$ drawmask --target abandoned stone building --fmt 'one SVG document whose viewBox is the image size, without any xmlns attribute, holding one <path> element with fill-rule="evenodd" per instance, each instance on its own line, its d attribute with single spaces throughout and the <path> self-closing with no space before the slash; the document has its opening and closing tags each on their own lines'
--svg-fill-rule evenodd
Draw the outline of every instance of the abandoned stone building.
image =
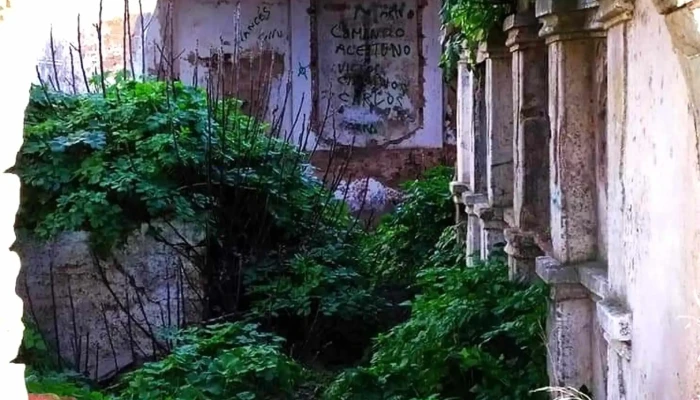
<svg viewBox="0 0 700 400">
<path fill-rule="evenodd" d="M 454 135 L 456 96 L 454 84 L 443 84 L 443 74 L 438 64 L 441 56 L 439 12 L 440 1 L 401 1 L 373 7 L 367 1 L 259 0 L 228 1 L 214 0 L 103 0 L 101 45 L 94 25 L 100 16 L 100 1 L 78 2 L 51 19 L 54 32 L 38 65 L 45 81 L 59 86 L 64 90 L 83 90 L 82 66 L 91 75 L 99 70 L 99 49 L 102 45 L 104 69 L 173 77 L 200 87 L 212 86 L 223 95 L 236 97 L 267 111 L 267 119 L 279 121 L 282 132 L 314 151 L 313 164 L 322 169 L 327 165 L 330 147 L 349 164 L 343 172 L 351 193 L 370 192 L 364 206 L 380 212 L 389 207 L 394 191 L 401 182 L 416 177 L 426 168 L 455 161 Z M 83 66 L 77 56 L 77 32 L 81 32 Z M 348 200 L 355 209 L 362 201 L 355 196 Z M 308 138 L 298 139 L 308 128 L 311 132 Z M 365 44 L 370 37 L 374 44 Z"/>
<path fill-rule="evenodd" d="M 439 62 L 441 54 L 439 0 L 390 2 L 376 7 L 365 1 L 255 0 L 233 1 L 210 0 L 142 1 L 105 0 L 77 2 L 49 17 L 52 29 L 43 29 L 45 41 L 34 80 L 68 92 L 87 90 L 85 81 L 100 71 L 176 78 L 192 86 L 206 87 L 216 94 L 242 99 L 251 108 L 265 109 L 264 119 L 279 121 L 282 135 L 314 152 L 312 160 L 321 175 L 333 148 L 338 161 L 332 173 L 343 173 L 345 181 L 337 190 L 355 211 L 362 207 L 373 216 L 393 206 L 398 184 L 435 165 L 454 162 L 454 124 L 456 93 L 444 81 Z M 43 331 L 56 336 L 64 354 L 77 347 L 86 349 L 67 356 L 84 361 L 88 373 L 102 380 L 135 361 L 125 327 L 128 320 L 122 313 L 109 311 L 115 300 L 102 289 L 85 233 L 66 233 L 48 245 L 22 237 L 16 249 L 24 261 L 17 289 Z M 115 261 L 137 276 L 147 294 L 142 305 L 119 268 L 108 268 L 106 279 L 120 298 L 128 299 L 142 323 L 159 327 L 168 325 L 161 314 L 170 313 L 187 322 L 200 319 L 196 289 L 190 286 L 197 274 L 189 261 L 141 232 L 134 232 L 125 251 L 119 252 Z M 75 312 L 82 316 L 76 331 L 91 327 L 90 342 L 112 350 L 87 359 L 88 346 L 73 329 L 55 334 L 54 309 L 60 326 L 69 326 Z M 196 241 L 196 231 L 178 238 L 179 232 L 171 232 L 170 241 Z M 136 343 L 147 352 L 152 347 L 147 336 L 136 333 Z M 168 266 L 182 260 L 183 275 Z M 72 296 L 90 299 L 73 303 Z M 375 44 L 367 45 L 366 38 L 373 37 Z M 97 305 L 106 304 L 107 312 Z"/>
<path fill-rule="evenodd" d="M 481 48 L 480 61 L 474 68 L 463 63 L 459 71 L 457 115 L 457 177 L 451 188 L 467 231 L 466 252 L 484 258 L 497 243 L 505 243 L 512 279 L 543 280 L 552 287 L 547 332 L 550 356 L 550 379 L 554 386 L 590 387 L 596 399 L 700 399 L 700 300 L 700 136 L 700 3 L 696 0 L 610 0 L 588 1 L 538 0 L 533 5 L 525 0 Z M 311 119 L 323 98 L 321 87 L 340 85 L 338 65 L 357 52 L 386 52 L 411 60 L 394 64 L 408 71 L 391 73 L 399 94 L 403 89 L 399 78 L 422 83 L 423 90 L 405 93 L 408 120 L 382 120 L 381 150 L 360 149 L 357 165 L 376 174 L 402 170 L 412 147 L 424 148 L 420 156 L 428 160 L 450 147 L 445 121 L 449 102 L 440 81 L 438 2 L 413 2 L 405 11 L 402 39 L 380 49 L 359 48 L 352 40 L 355 31 L 338 33 L 333 17 L 350 11 L 329 1 L 314 9 L 307 1 L 291 0 L 263 7 L 252 1 L 239 9 L 225 1 L 178 1 L 176 7 L 145 6 L 143 19 L 129 23 L 136 70 L 153 69 L 158 63 L 156 38 L 172 37 L 171 45 L 185 52 L 171 67 L 182 77 L 191 72 L 204 73 L 209 46 L 227 46 L 218 31 L 239 15 L 246 22 L 228 32 L 232 41 L 262 37 L 275 43 L 259 54 L 281 83 L 291 82 L 293 107 L 302 107 Z M 40 69 L 58 62 L 71 71 L 70 50 L 58 60 L 45 50 L 45 28 L 61 21 L 59 2 L 21 0 L 0 2 L 0 54 L 13 61 L 0 64 L 0 123 L 4 127 L 0 157 L 4 171 L 13 165 L 21 142 L 23 115 L 38 56 L 42 59 Z M 5 196 L 0 212 L 2 252 L 0 333 L 3 393 L 9 399 L 26 398 L 22 366 L 11 363 L 22 337 L 22 302 L 14 291 L 20 265 L 18 256 L 9 250 L 15 240 L 13 223 L 19 202 L 19 181 L 14 175 L 0 175 L 0 190 Z M 348 143 L 350 130 L 376 129 L 366 123 L 380 120 L 359 110 L 347 110 L 340 142 Z M 114 50 L 110 63 L 123 64 L 121 40 L 101 44 Z M 109 19 L 117 21 L 108 28 L 125 32 L 121 3 Z M 75 29 L 72 13 L 65 29 L 53 32 L 57 43 Z M 83 16 L 86 32 L 96 20 L 93 1 Z M 95 40 L 85 37 L 85 53 L 95 52 Z M 70 86 L 73 74 L 66 81 L 56 74 L 53 81 Z M 285 68 L 273 69 L 278 56 L 285 60 Z M 329 102 L 342 108 L 340 94 Z"/>
<path fill-rule="evenodd" d="M 700 9 L 697 2 L 650 0 L 571 1 L 541 0 L 524 2 L 480 48 L 479 62 L 473 67 L 464 62 L 459 71 L 457 130 L 458 152 L 458 179 L 450 186 L 466 229 L 466 252 L 481 259 L 498 243 L 506 244 L 511 279 L 542 280 L 552 287 L 547 330 L 551 385 L 591 389 L 595 399 L 694 399 L 700 397 L 700 336 L 697 325 L 700 242 L 698 215 L 699 176 L 698 125 L 700 118 Z"/>
</svg>

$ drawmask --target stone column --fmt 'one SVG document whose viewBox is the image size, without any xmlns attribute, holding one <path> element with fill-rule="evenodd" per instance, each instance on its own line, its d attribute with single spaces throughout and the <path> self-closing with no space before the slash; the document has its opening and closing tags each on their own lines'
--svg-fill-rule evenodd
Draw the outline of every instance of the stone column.
<svg viewBox="0 0 700 400">
<path fill-rule="evenodd" d="M 513 107 L 512 58 L 509 49 L 505 46 L 506 38 L 501 30 L 491 32 L 488 40 L 481 44 L 479 51 L 479 59 L 485 62 L 485 102 L 486 124 L 486 182 L 489 206 L 500 208 L 513 207 Z"/>
<path fill-rule="evenodd" d="M 543 23 L 541 34 L 547 40 L 549 61 L 549 113 L 551 134 L 550 149 L 550 220 L 553 255 L 561 263 L 573 263 L 591 260 L 597 258 L 596 165 L 597 101 L 596 91 L 603 83 L 595 81 L 596 56 L 600 47 L 605 45 L 605 33 L 595 21 L 597 6 L 580 9 L 566 9 L 561 2 L 553 0 L 541 0 L 537 4 L 540 19 Z"/>
<path fill-rule="evenodd" d="M 608 204 L 611 210 L 624 210 L 626 206 L 625 202 L 622 169 L 626 136 L 627 108 L 627 21 L 632 19 L 633 5 L 631 0 L 601 0 L 598 12 L 598 20 L 606 31 L 607 39 L 607 123 L 606 127 L 607 157 Z M 606 398 L 612 400 L 625 400 L 630 390 L 630 369 L 631 316 L 625 307 L 627 274 L 625 260 L 620 258 L 624 253 L 622 240 L 610 240 L 608 251 L 607 274 L 609 285 L 609 299 L 597 304 L 597 315 L 604 331 L 608 349 L 607 354 L 608 376 L 606 392 Z M 621 214 L 612 212 L 607 224 L 608 238 L 624 238 L 623 222 L 619 220 Z"/>
<path fill-rule="evenodd" d="M 549 123 L 547 116 L 547 53 L 544 41 L 538 37 L 538 23 L 533 11 L 524 11 L 507 17 L 503 27 L 507 35 L 506 43 L 512 54 L 513 139 L 514 182 L 513 205 L 513 227 L 505 230 L 510 278 L 516 280 L 535 280 L 535 258 L 542 254 L 534 239 L 537 234 L 545 235 L 549 218 L 549 163 L 548 159 Z"/>
<path fill-rule="evenodd" d="M 470 75 L 472 92 L 471 97 L 471 124 L 466 128 L 467 166 L 467 185 L 468 190 L 463 193 L 462 197 L 467 217 L 467 264 L 472 267 L 482 255 L 482 249 L 485 244 L 482 240 L 482 226 L 480 218 L 476 211 L 479 207 L 488 206 L 487 187 L 487 180 L 486 127 L 485 86 L 485 76 L 486 66 L 484 62 L 473 65 Z"/>
<path fill-rule="evenodd" d="M 479 219 L 480 239 L 480 258 L 485 260 L 497 244 L 505 242 L 503 231 L 507 226 L 504 221 L 505 208 L 512 207 L 513 185 L 513 149 L 512 145 L 513 129 L 511 55 L 505 44 L 505 36 L 501 30 L 490 32 L 488 40 L 480 44 L 477 61 L 483 68 L 483 103 L 481 98 L 475 99 L 475 104 L 483 108 L 484 121 L 475 117 L 475 136 L 479 139 L 480 127 L 485 143 L 485 161 L 484 165 L 485 181 L 485 193 L 480 193 L 475 199 L 474 212 Z M 478 161 L 483 161 L 482 155 Z"/>
<path fill-rule="evenodd" d="M 451 186 L 453 194 L 461 197 L 461 194 L 467 190 L 467 183 L 469 180 L 469 166 L 471 163 L 471 156 L 469 152 L 471 148 L 468 143 L 469 137 L 468 132 L 471 128 L 473 113 L 473 103 L 472 74 L 469 68 L 467 59 L 463 56 L 458 63 L 457 90 L 457 109 L 456 120 L 457 164 L 455 181 L 452 182 Z"/>
<path fill-rule="evenodd" d="M 473 97 L 472 92 L 472 79 L 466 58 L 462 58 L 458 63 L 457 88 L 456 140 L 457 159 L 455 167 L 455 175 L 453 180 L 450 184 L 450 190 L 455 206 L 455 221 L 458 228 L 457 232 L 460 243 L 465 243 L 467 239 L 468 227 L 468 219 L 462 199 L 463 194 L 469 191 L 467 184 L 469 175 L 468 168 L 470 157 L 468 153 L 470 148 L 467 143 L 468 139 L 467 133 L 471 126 L 473 114 L 472 109 L 473 106 L 472 101 Z"/>
<path fill-rule="evenodd" d="M 600 135 L 598 93 L 604 83 L 596 80 L 597 57 L 601 46 L 605 46 L 605 33 L 596 22 L 597 3 L 590 2 L 580 6 L 575 3 L 565 3 L 554 0 L 539 0 L 536 4 L 536 13 L 543 25 L 539 35 L 546 39 L 548 53 L 550 140 L 550 220 L 552 247 L 552 257 L 540 257 L 537 261 L 537 273 L 553 287 L 548 321 L 549 352 L 551 361 L 550 384 L 554 386 L 586 387 L 593 388 L 593 313 L 595 308 L 586 288 L 579 283 L 577 264 L 597 259 L 598 253 L 596 161 L 596 138 Z M 573 275 L 571 279 L 551 279 L 561 275 Z"/>
</svg>

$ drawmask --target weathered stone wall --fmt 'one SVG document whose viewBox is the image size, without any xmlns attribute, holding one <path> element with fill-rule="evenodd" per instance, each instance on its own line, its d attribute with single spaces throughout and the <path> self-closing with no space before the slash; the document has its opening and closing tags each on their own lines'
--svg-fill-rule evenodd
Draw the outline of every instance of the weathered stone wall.
<svg viewBox="0 0 700 400">
<path fill-rule="evenodd" d="M 533 7 L 525 3 L 504 23 L 507 39 L 492 35 L 479 62 L 488 68 L 498 64 L 504 56 L 492 50 L 504 45 L 511 50 L 512 70 L 501 69 L 499 77 L 486 82 L 486 119 L 504 107 L 513 109 L 512 128 L 508 134 L 513 154 L 512 178 L 498 173 L 499 164 L 488 161 L 484 169 L 479 162 L 478 134 L 486 134 L 487 144 L 498 144 L 505 129 L 487 123 L 486 132 L 480 132 L 483 117 L 478 111 L 482 100 L 473 70 L 461 69 L 458 124 L 458 180 L 451 185 L 456 200 L 464 207 L 467 225 L 466 250 L 485 256 L 493 241 L 505 239 L 512 279 L 542 279 L 552 287 L 547 327 L 551 386 L 587 387 L 597 399 L 690 399 L 700 397 L 699 294 L 700 229 L 698 213 L 700 188 L 700 148 L 697 131 L 700 119 L 700 8 L 697 1 L 682 3 L 649 0 L 607 1 L 576 3 L 552 0 L 537 0 Z M 512 186 L 512 202 L 482 193 L 474 173 L 486 178 L 490 187 Z M 500 100 L 500 79 L 511 79 L 513 102 Z M 505 226 L 502 237 L 492 234 L 497 225 Z"/>
<path fill-rule="evenodd" d="M 325 174 L 332 141 L 344 146 L 345 153 L 352 152 L 344 179 L 358 183 L 369 177 L 381 184 L 380 192 L 396 188 L 399 183 L 416 177 L 424 169 L 440 164 L 452 164 L 454 160 L 456 91 L 453 84 L 443 84 L 439 63 L 440 54 L 438 14 L 439 2 L 373 2 L 359 1 L 329 3 L 312 0 L 232 1 L 210 0 L 128 0 L 128 15 L 123 0 L 103 0 L 102 21 L 103 68 L 111 72 L 124 70 L 166 76 L 172 74 L 186 83 L 209 88 L 213 92 L 243 99 L 247 110 L 279 122 L 282 134 L 294 141 L 303 141 L 309 150 L 315 150 L 314 163 Z M 66 91 L 84 90 L 83 66 L 89 78 L 100 69 L 98 36 L 94 26 L 99 20 L 99 1 L 73 4 L 53 18 L 53 51 L 48 33 L 45 53 L 38 65 L 42 80 Z M 80 17 L 82 65 L 78 56 L 78 13 Z M 372 212 L 387 210 L 392 204 L 380 204 Z"/>
<path fill-rule="evenodd" d="M 98 259 L 89 248 L 89 234 L 82 232 L 61 234 L 56 240 L 47 243 L 20 237 L 16 246 L 23 265 L 17 282 L 17 291 L 24 301 L 26 314 L 34 319 L 42 335 L 64 362 L 89 376 L 99 379 L 108 378 L 134 363 L 168 349 L 167 335 L 186 324 L 201 322 L 202 290 L 198 270 L 183 253 L 201 241 L 201 234 L 181 227 L 173 229 L 166 227 L 161 234 L 167 245 L 146 234 L 145 229 L 130 236 L 123 250 L 115 251 L 114 256 L 106 259 Z"/>
<path fill-rule="evenodd" d="M 619 175 L 614 180 L 615 203 L 609 203 L 610 285 L 627 299 L 633 315 L 631 371 L 628 384 L 628 398 L 650 398 L 691 399 L 700 396 L 700 373 L 698 361 L 700 357 L 700 325 L 683 318 L 700 316 L 700 306 L 696 297 L 700 292 L 699 250 L 700 244 L 699 204 L 700 180 L 698 161 L 698 128 L 700 121 L 694 119 L 691 92 L 678 56 L 685 57 L 674 45 L 669 26 L 650 0 L 635 1 L 634 15 L 627 28 L 625 65 L 627 69 L 625 114 L 620 133 L 609 159 Z"/>
</svg>

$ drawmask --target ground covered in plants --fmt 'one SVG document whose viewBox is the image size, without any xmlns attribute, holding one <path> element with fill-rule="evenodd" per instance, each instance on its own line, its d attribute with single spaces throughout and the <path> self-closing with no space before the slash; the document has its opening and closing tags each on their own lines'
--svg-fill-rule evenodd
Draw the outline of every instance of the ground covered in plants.
<svg viewBox="0 0 700 400">
<path fill-rule="evenodd" d="M 170 338 L 174 348 L 107 384 L 97 385 L 66 367 L 60 369 L 48 346 L 28 327 L 18 361 L 28 364 L 27 384 L 31 393 L 50 393 L 82 399 L 199 400 L 220 399 L 435 400 L 462 399 L 498 400 L 539 398 L 531 391 L 546 385 L 546 353 L 542 336 L 547 294 L 542 286 L 524 286 L 508 281 L 503 251 L 496 251 L 489 260 L 467 269 L 463 247 L 458 242 L 448 185 L 453 173 L 447 166 L 427 171 L 422 178 L 404 184 L 404 202 L 372 229 L 353 217 L 332 191 L 337 182 L 311 170 L 308 154 L 291 144 L 274 123 L 264 125 L 259 117 L 244 114 L 238 101 L 214 99 L 204 91 L 176 83 L 119 79 L 99 92 L 69 95 L 34 86 L 27 114 L 25 141 L 15 169 L 24 186 L 17 227 L 48 239 L 63 231 L 89 230 L 95 253 L 106 254 L 121 244 L 128 233 L 145 224 L 149 225 L 166 219 L 206 227 L 206 237 L 193 258 L 205 279 L 203 324 L 187 327 Z"/>
</svg>

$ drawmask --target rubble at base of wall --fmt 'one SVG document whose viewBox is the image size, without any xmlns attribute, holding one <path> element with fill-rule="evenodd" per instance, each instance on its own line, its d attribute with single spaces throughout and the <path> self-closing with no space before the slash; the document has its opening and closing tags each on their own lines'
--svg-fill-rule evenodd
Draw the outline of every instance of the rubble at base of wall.
<svg viewBox="0 0 700 400">
<path fill-rule="evenodd" d="M 174 225 L 175 229 L 162 227 L 162 236 L 169 244 L 161 243 L 147 233 L 145 228 L 132 234 L 122 249 L 115 250 L 112 256 L 101 259 L 95 257 L 89 246 L 89 234 L 85 232 L 72 232 L 62 234 L 52 241 L 43 242 L 30 238 L 18 238 L 15 247 L 21 259 L 22 267 L 17 283 L 17 292 L 24 301 L 26 315 L 35 321 L 40 332 L 51 348 L 59 352 L 62 360 L 76 370 L 98 380 L 108 379 L 121 370 L 167 349 L 167 341 L 163 339 L 171 332 L 188 323 L 200 321 L 202 317 L 201 282 L 196 268 L 181 251 L 172 247 L 188 242 L 186 248 L 202 240 L 203 234 L 179 225 Z"/>
</svg>

